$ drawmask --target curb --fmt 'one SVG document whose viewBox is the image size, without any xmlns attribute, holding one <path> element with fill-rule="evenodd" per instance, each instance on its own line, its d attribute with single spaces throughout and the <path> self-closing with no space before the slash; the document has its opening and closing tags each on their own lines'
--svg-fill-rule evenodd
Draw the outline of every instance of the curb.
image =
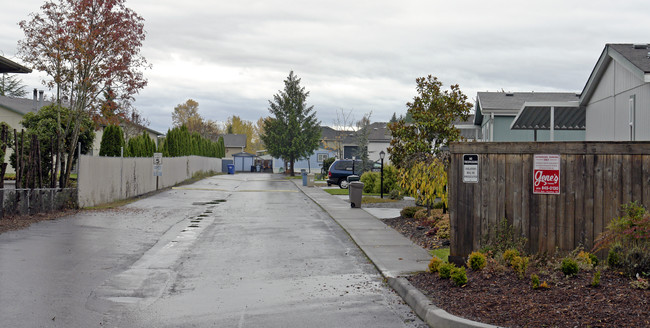
<svg viewBox="0 0 650 328">
<path fill-rule="evenodd" d="M 469 327 L 492 328 L 499 327 L 470 320 L 455 316 L 435 306 L 425 295 L 412 285 L 407 279 L 402 277 L 395 278 L 387 277 L 388 283 L 413 310 L 417 315 L 431 327 L 442 328 L 464 328 Z"/>
<path fill-rule="evenodd" d="M 349 236 L 359 248 L 373 264 L 379 272 L 386 280 L 388 284 L 412 309 L 421 319 L 431 327 L 442 328 L 465 328 L 469 327 L 484 328 L 497 328 L 497 326 L 482 323 L 455 316 L 436 306 L 421 292 L 416 288 L 404 277 L 391 277 L 388 272 L 382 271 L 367 254 L 363 248 L 354 239 L 347 230 L 344 229 Z M 307 193 L 303 190 L 303 186 L 294 181 L 296 185 L 301 192 L 325 211 L 338 224 L 338 220 L 330 215 L 326 209 Z"/>
</svg>

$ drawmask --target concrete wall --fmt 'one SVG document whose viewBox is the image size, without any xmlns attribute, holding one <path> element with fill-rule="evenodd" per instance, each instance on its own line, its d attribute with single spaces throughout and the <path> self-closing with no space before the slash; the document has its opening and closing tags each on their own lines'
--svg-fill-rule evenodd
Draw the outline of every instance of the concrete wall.
<svg viewBox="0 0 650 328">
<path fill-rule="evenodd" d="M 80 161 L 78 178 L 79 194 L 79 207 L 88 207 L 141 195 L 156 190 L 156 178 L 153 174 L 153 167 L 152 158 L 134 158 L 102 157 L 82 155 Z M 173 186 L 192 177 L 194 173 L 212 171 L 221 172 L 221 159 L 193 156 L 183 157 L 163 158 L 162 175 L 158 181 L 158 189 Z"/>
</svg>

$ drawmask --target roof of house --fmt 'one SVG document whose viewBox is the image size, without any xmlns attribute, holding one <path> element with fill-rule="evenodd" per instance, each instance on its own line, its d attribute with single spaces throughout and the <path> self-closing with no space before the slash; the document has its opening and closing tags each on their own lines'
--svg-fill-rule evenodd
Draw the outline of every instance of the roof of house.
<svg viewBox="0 0 650 328">
<path fill-rule="evenodd" d="M 387 122 L 377 122 L 370 125 L 370 132 L 368 138 L 369 142 L 388 142 L 392 139 L 390 131 L 387 127 Z"/>
<path fill-rule="evenodd" d="M 30 73 L 33 71 L 32 70 L 28 68 L 10 60 L 2 56 L 0 56 L 0 73 Z"/>
<path fill-rule="evenodd" d="M 589 101 L 595 90 L 599 80 L 601 79 L 611 61 L 614 60 L 626 68 L 644 82 L 650 82 L 650 44 L 606 44 L 603 50 L 582 91 L 580 101 L 580 105 L 586 105 Z"/>
<path fill-rule="evenodd" d="M 5 96 L 0 96 L 0 107 L 7 109 L 21 115 L 25 115 L 29 112 L 35 112 L 36 110 L 35 105 L 38 106 L 34 99 L 22 98 L 9 97 Z M 51 101 L 44 101 L 43 106 L 48 105 L 52 103 Z"/>
<path fill-rule="evenodd" d="M 478 92 L 477 97 L 476 108 L 474 120 L 474 124 L 478 125 L 482 125 L 483 116 L 489 114 L 493 113 L 498 116 L 515 116 L 526 102 L 540 102 L 563 101 L 576 101 L 580 98 L 578 94 L 570 92 Z"/>
<path fill-rule="evenodd" d="M 225 147 L 229 148 L 240 147 L 246 147 L 247 136 L 244 134 L 225 134 L 220 136 L 223 138 Z"/>
<path fill-rule="evenodd" d="M 341 142 L 345 144 L 350 143 L 356 143 L 356 132 L 352 131 L 336 130 L 330 127 L 326 126 L 321 126 L 321 140 L 336 140 L 337 138 L 341 138 Z M 370 130 L 368 137 L 369 142 L 390 142 L 391 139 L 390 130 L 388 130 L 386 122 L 374 122 L 376 123 L 371 123 L 369 128 Z"/>
</svg>

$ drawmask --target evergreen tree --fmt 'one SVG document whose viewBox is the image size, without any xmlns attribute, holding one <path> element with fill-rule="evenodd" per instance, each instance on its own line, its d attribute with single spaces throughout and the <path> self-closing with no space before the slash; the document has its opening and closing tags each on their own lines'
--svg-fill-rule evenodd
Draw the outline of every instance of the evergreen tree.
<svg viewBox="0 0 650 328">
<path fill-rule="evenodd" d="M 122 128 L 116 125 L 109 125 L 105 127 L 100 146 L 99 156 L 109 156 L 116 157 L 121 155 L 121 148 L 125 146 L 124 135 Z"/>
<path fill-rule="evenodd" d="M 28 94 L 21 80 L 14 75 L 10 75 L 6 73 L 2 73 L 0 76 L 0 95 L 4 96 L 15 97 L 23 97 Z"/>
<path fill-rule="evenodd" d="M 316 113 L 311 106 L 307 106 L 306 99 L 309 95 L 300 84 L 300 79 L 291 71 L 288 77 L 284 82 L 285 86 L 284 90 L 275 95 L 273 101 L 269 100 L 269 111 L 273 116 L 264 122 L 264 132 L 260 137 L 270 154 L 277 158 L 282 158 L 291 164 L 291 176 L 295 175 L 293 168 L 296 160 L 310 156 L 317 148 L 321 136 L 320 123 L 316 118 Z"/>
</svg>

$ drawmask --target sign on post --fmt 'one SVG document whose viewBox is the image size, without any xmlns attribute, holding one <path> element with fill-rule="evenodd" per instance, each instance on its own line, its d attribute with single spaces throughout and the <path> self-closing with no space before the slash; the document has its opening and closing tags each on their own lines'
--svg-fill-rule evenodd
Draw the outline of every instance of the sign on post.
<svg viewBox="0 0 650 328">
<path fill-rule="evenodd" d="M 162 153 L 154 153 L 153 158 L 153 176 L 160 177 L 158 176 L 162 176 Z"/>
<path fill-rule="evenodd" d="M 533 173 L 533 194 L 560 194 L 560 164 L 561 162 L 560 155 L 550 154 L 534 154 Z"/>
<path fill-rule="evenodd" d="M 463 183 L 479 183 L 479 158 L 477 154 L 463 154 Z"/>
</svg>

